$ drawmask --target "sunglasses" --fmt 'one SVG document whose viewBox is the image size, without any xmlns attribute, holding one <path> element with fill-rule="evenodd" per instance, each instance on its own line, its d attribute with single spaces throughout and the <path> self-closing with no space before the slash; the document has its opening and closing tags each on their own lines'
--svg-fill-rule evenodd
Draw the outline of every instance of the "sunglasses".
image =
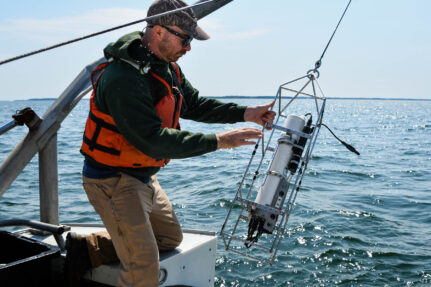
<svg viewBox="0 0 431 287">
<path fill-rule="evenodd" d="M 187 36 L 183 34 L 181 34 L 174 30 L 166 26 L 160 25 L 160 26 L 164 28 L 170 33 L 182 39 L 182 45 L 183 47 L 187 47 L 191 42 L 193 39 L 193 37 Z"/>
</svg>

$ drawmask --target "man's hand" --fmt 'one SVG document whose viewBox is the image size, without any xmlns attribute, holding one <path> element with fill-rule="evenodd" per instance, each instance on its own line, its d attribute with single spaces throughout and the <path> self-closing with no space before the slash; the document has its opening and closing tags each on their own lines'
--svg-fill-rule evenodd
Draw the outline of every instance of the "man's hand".
<svg viewBox="0 0 431 287">
<path fill-rule="evenodd" d="M 247 121 L 254 122 L 258 124 L 263 126 L 266 123 L 270 124 L 272 123 L 274 119 L 276 114 L 275 111 L 270 111 L 270 108 L 274 105 L 275 101 L 272 101 L 272 102 L 265 105 L 255 106 L 248 106 L 244 114 L 244 120 Z"/>
<path fill-rule="evenodd" d="M 257 143 L 254 141 L 249 141 L 249 139 L 257 139 L 262 137 L 263 133 L 259 129 L 253 128 L 237 128 L 230 131 L 220 133 L 216 135 L 218 142 L 217 149 L 226 148 L 233 148 L 244 145 L 252 145 Z"/>
</svg>

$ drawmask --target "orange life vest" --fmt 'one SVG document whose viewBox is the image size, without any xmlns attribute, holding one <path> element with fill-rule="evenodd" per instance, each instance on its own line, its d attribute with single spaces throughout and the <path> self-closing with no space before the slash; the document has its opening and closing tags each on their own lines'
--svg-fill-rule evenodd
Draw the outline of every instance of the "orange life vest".
<svg viewBox="0 0 431 287">
<path fill-rule="evenodd" d="M 101 112 L 96 106 L 94 102 L 95 93 L 98 82 L 106 67 L 110 63 L 103 63 L 95 68 L 91 74 L 91 79 L 93 87 L 93 91 L 90 100 L 90 112 L 88 117 L 86 123 L 81 152 L 98 162 L 107 166 L 136 168 L 147 167 L 164 167 L 170 160 L 166 159 L 157 160 L 143 153 L 128 142 L 118 130 L 112 117 L 108 114 Z M 182 101 L 182 95 L 179 91 L 179 98 L 175 96 L 170 85 L 161 77 L 150 71 L 150 74 L 158 80 L 167 88 L 168 94 L 161 99 L 155 106 L 156 112 L 162 118 L 161 128 L 174 128 L 179 129 L 179 119 Z M 172 65 L 175 69 L 179 84 L 181 83 L 181 79 L 179 70 L 176 64 L 172 62 Z M 99 74 L 95 82 L 92 78 L 97 71 Z"/>
</svg>

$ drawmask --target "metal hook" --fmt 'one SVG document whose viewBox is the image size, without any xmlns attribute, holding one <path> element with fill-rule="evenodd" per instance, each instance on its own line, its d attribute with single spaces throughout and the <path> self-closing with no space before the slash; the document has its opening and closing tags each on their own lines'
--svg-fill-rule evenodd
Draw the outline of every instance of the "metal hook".
<svg viewBox="0 0 431 287">
<path fill-rule="evenodd" d="M 320 77 L 320 72 L 316 69 L 310 69 L 307 73 L 307 75 L 310 80 L 314 80 Z"/>
</svg>

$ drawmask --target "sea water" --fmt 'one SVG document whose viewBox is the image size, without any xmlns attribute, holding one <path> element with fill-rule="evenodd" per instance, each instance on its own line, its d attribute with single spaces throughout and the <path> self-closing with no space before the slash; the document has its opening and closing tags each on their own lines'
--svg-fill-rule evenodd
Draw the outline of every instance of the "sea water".
<svg viewBox="0 0 431 287">
<path fill-rule="evenodd" d="M 281 243 L 277 259 L 272 267 L 226 251 L 220 237 L 217 252 L 215 286 L 431 286 L 431 101 L 375 100 L 336 100 L 328 99 L 324 120 L 339 137 L 356 147 L 361 156 L 350 153 L 322 128 L 288 224 L 287 236 Z M 158 179 L 168 195 L 184 228 L 201 229 L 219 232 L 227 214 L 254 146 L 245 146 L 234 149 L 225 149 L 190 159 L 174 160 L 158 173 Z M 58 135 L 59 209 L 61 222 L 101 223 L 89 202 L 81 185 L 82 157 L 79 152 L 85 120 L 88 113 L 88 100 L 83 100 L 64 121 Z M 39 220 L 38 168 L 36 156 L 0 200 L 0 219 L 17 218 Z M 41 116 L 54 101 L 2 101 L 0 105 L 0 125 L 9 122 L 14 111 L 30 106 Z M 0 137 L 0 161 L 4 160 L 13 148 L 27 133 L 27 127 L 17 127 Z M 182 128 L 194 132 L 215 133 L 253 124 L 241 123 L 233 125 L 210 124 L 182 121 Z M 244 105 L 265 104 L 269 99 L 230 99 Z"/>
</svg>

